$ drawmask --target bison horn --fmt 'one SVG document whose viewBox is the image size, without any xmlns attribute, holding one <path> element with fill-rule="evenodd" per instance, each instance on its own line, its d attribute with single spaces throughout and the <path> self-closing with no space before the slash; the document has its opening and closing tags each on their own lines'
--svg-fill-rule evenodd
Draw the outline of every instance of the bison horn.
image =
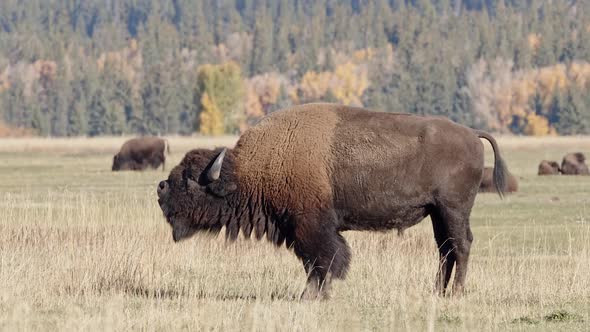
<svg viewBox="0 0 590 332">
<path fill-rule="evenodd" d="M 207 178 L 211 181 L 215 181 L 219 179 L 221 171 L 222 165 L 225 155 L 227 149 L 225 148 L 224 148 L 219 155 L 218 155 L 213 163 L 210 168 L 207 174 Z"/>
</svg>

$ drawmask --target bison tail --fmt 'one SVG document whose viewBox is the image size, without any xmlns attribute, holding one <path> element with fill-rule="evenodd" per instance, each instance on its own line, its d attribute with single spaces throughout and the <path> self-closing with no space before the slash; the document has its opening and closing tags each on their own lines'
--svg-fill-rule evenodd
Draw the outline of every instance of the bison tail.
<svg viewBox="0 0 590 332">
<path fill-rule="evenodd" d="M 507 179 L 508 173 L 506 165 L 500 154 L 499 148 L 494 138 L 489 134 L 483 131 L 475 131 L 475 134 L 480 138 L 486 139 L 491 144 L 494 154 L 495 161 L 494 165 L 493 174 L 493 179 L 494 185 L 500 197 L 504 197 L 503 196 L 507 189 Z"/>
<path fill-rule="evenodd" d="M 170 153 L 170 145 L 168 140 L 167 139 L 163 140 L 165 141 L 166 151 L 169 156 Z"/>
</svg>

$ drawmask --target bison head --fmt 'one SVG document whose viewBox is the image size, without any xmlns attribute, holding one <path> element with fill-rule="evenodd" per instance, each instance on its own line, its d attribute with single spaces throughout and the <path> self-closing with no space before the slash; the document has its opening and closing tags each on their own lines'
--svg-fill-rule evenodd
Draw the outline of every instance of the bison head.
<svg viewBox="0 0 590 332">
<path fill-rule="evenodd" d="M 126 157 L 119 155 L 121 154 L 116 154 L 113 158 L 112 172 L 113 171 L 123 171 L 132 170 L 134 171 L 143 170 L 147 167 L 147 163 L 139 163 L 136 161 L 130 158 L 124 158 Z"/>
<path fill-rule="evenodd" d="M 226 149 L 213 151 L 198 148 L 187 153 L 182 162 L 171 171 L 167 180 L 160 182 L 157 188 L 158 202 L 168 223 L 171 225 L 174 242 L 189 237 L 199 231 L 203 230 L 218 232 L 222 227 L 226 218 L 232 214 L 230 208 L 231 196 L 237 191 L 237 184 L 235 180 L 232 152 Z"/>
<path fill-rule="evenodd" d="M 559 174 L 560 170 L 561 172 L 560 166 L 557 162 L 553 161 L 551 161 L 548 163 L 551 168 L 555 174 Z"/>
</svg>

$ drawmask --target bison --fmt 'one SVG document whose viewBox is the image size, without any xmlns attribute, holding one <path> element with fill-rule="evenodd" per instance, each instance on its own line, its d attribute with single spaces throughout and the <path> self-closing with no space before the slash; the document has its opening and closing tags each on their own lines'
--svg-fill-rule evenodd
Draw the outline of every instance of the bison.
<svg viewBox="0 0 590 332">
<path fill-rule="evenodd" d="M 561 171 L 558 163 L 554 161 L 550 161 L 544 160 L 539 164 L 538 171 L 538 175 L 558 175 Z"/>
<path fill-rule="evenodd" d="M 307 104 L 273 113 L 242 134 L 234 149 L 198 149 L 188 152 L 183 159 L 157 187 L 158 203 L 171 228 L 173 241 L 185 239 L 200 231 L 219 232 L 224 226 L 227 240 L 235 240 L 241 230 L 246 238 L 253 233 L 258 240 L 264 236 L 277 246 L 285 244 L 301 259 L 309 278 L 301 299 L 327 298 L 331 278 L 344 279 L 349 267 L 350 249 L 341 232 L 351 230 L 383 231 L 392 229 L 403 230 L 430 216 L 440 257 L 435 289 L 444 295 L 455 265 L 454 293 L 462 293 L 473 238 L 469 222 L 470 215 L 482 176 L 484 160 L 483 138 L 490 142 L 495 155 L 494 178 L 496 190 L 502 196 L 507 171 L 494 138 L 485 132 L 473 130 L 442 118 L 395 113 L 373 112 L 364 109 L 330 104 Z"/>
<path fill-rule="evenodd" d="M 166 140 L 156 137 L 142 137 L 140 138 L 134 138 L 127 141 L 123 144 L 119 152 L 113 157 L 112 171 L 129 170 L 145 170 L 148 166 L 157 169 L 161 164 L 163 171 L 165 168 L 165 150 L 170 154 L 169 144 Z"/>
<path fill-rule="evenodd" d="M 493 171 L 493 167 L 485 167 L 483 171 L 483 175 L 481 183 L 480 182 L 479 192 L 492 192 L 496 191 L 494 186 Z M 516 177 L 509 172 L 507 174 L 505 191 L 509 193 L 518 191 L 518 181 Z"/>
<path fill-rule="evenodd" d="M 583 153 L 578 152 L 576 153 L 572 153 L 565 155 L 562 161 L 561 167 L 561 171 L 563 175 L 590 175 L 588 167 L 585 163 L 585 157 Z"/>
</svg>

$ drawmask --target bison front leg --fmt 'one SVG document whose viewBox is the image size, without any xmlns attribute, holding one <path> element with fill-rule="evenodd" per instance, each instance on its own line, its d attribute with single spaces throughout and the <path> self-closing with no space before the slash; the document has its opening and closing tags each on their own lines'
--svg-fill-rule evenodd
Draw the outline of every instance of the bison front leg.
<svg viewBox="0 0 590 332">
<path fill-rule="evenodd" d="M 294 248 L 296 254 L 303 262 L 308 278 L 306 287 L 301 296 L 301 300 L 308 300 L 327 299 L 329 296 L 329 291 L 332 278 L 343 279 L 348 269 L 350 261 L 350 250 L 345 240 L 335 227 L 335 218 L 328 220 L 324 220 L 320 221 L 316 219 L 306 220 L 296 224 Z"/>
</svg>

